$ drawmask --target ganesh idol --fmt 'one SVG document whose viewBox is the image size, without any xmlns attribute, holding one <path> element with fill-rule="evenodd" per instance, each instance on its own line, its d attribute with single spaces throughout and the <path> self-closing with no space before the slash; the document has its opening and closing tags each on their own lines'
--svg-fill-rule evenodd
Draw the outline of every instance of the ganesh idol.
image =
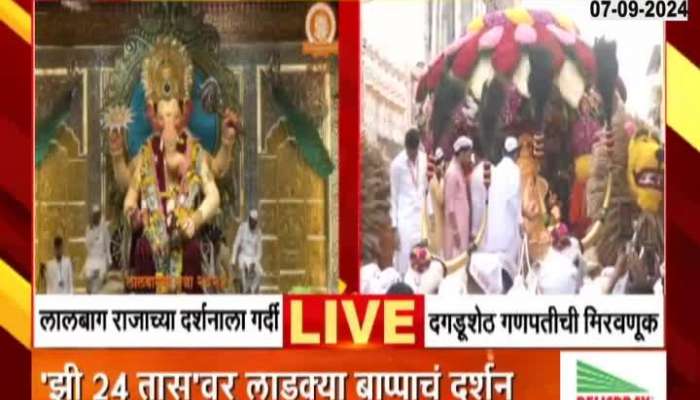
<svg viewBox="0 0 700 400">
<path fill-rule="evenodd" d="M 141 65 L 141 82 L 145 96 L 145 113 L 151 126 L 151 132 L 134 156 L 128 160 L 124 150 L 128 124 L 132 119 L 131 110 L 123 106 L 113 106 L 104 114 L 104 123 L 108 131 L 115 184 L 124 193 L 123 211 L 132 232 L 128 263 L 131 274 L 137 277 L 155 277 L 155 286 L 134 288 L 135 291 L 155 291 L 159 293 L 202 292 L 198 277 L 202 275 L 202 254 L 199 234 L 202 227 L 209 223 L 219 210 L 220 196 L 215 179 L 222 176 L 230 167 L 235 138 L 240 125 L 237 115 L 227 108 L 222 113 L 221 143 L 215 154 L 210 154 L 187 126 L 192 112 L 193 64 L 186 47 L 173 37 L 163 36 L 156 39 Z"/>
</svg>

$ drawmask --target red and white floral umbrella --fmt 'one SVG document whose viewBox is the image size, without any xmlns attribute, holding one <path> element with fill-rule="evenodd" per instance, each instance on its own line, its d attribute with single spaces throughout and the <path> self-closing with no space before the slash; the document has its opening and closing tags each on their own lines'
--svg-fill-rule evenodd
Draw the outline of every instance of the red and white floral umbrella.
<svg viewBox="0 0 700 400">
<path fill-rule="evenodd" d="M 481 97 L 481 93 L 484 83 L 498 75 L 511 81 L 523 97 L 530 97 L 527 83 L 531 68 L 528 53 L 533 47 L 543 48 L 550 54 L 554 71 L 554 84 L 559 90 L 564 100 L 573 108 L 577 108 L 588 84 L 595 81 L 596 71 L 596 61 L 592 48 L 581 39 L 578 29 L 569 17 L 541 10 L 529 10 L 522 8 L 514 8 L 502 11 L 495 11 L 473 20 L 468 27 L 467 33 L 448 47 L 434 60 L 430 63 L 428 70 L 420 80 L 415 98 L 421 102 L 438 87 L 445 73 L 466 82 L 468 89 L 477 99 Z"/>
</svg>

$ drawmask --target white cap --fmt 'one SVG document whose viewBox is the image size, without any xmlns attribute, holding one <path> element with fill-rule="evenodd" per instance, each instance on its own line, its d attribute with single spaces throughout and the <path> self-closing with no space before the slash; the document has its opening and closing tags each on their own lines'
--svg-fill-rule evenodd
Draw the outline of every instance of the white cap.
<svg viewBox="0 0 700 400">
<path fill-rule="evenodd" d="M 249 213 L 249 217 L 255 220 L 259 219 L 258 218 L 258 213 L 256 209 L 251 209 Z"/>
<path fill-rule="evenodd" d="M 92 208 L 92 212 L 95 213 L 97 213 L 101 211 L 101 209 L 100 205 L 96 204 L 94 204 Z"/>
<path fill-rule="evenodd" d="M 444 157 L 444 153 L 442 149 L 443 148 L 438 147 L 435 152 L 435 157 L 434 155 L 435 161 L 436 162 L 441 162 Z"/>
<path fill-rule="evenodd" d="M 456 153 L 462 150 L 469 150 L 473 148 L 473 142 L 469 137 L 465 136 L 459 136 L 455 141 L 453 145 L 453 149 L 455 153 Z"/>
<path fill-rule="evenodd" d="M 518 147 L 518 142 L 516 138 L 512 136 L 508 136 L 505 140 L 504 147 L 506 152 L 511 152 L 517 149 Z"/>
</svg>

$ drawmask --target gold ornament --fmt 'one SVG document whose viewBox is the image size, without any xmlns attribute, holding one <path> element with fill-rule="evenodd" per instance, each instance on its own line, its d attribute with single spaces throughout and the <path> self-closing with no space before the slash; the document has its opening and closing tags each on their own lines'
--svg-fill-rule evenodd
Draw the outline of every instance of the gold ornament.
<svg viewBox="0 0 700 400">
<path fill-rule="evenodd" d="M 190 99 L 190 91 L 193 81 L 193 68 L 191 59 L 185 46 L 175 38 L 168 36 L 162 36 L 157 38 L 149 54 L 144 60 L 142 68 L 142 80 L 147 101 L 152 104 L 157 104 L 161 101 L 174 99 L 186 101 Z"/>
<path fill-rule="evenodd" d="M 107 131 L 117 130 L 121 129 L 126 130 L 128 126 L 133 120 L 133 116 L 130 109 L 128 107 L 121 105 L 108 107 L 103 114 L 102 125 Z"/>
</svg>

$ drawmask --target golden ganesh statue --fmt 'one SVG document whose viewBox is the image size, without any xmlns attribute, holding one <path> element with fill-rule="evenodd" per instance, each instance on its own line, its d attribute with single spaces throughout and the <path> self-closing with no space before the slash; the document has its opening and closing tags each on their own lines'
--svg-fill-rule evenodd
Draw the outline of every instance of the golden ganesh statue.
<svg viewBox="0 0 700 400">
<path fill-rule="evenodd" d="M 532 134 L 524 134 L 519 137 L 520 149 L 517 163 L 521 171 L 521 178 L 523 227 L 527 235 L 529 253 L 533 260 L 541 260 L 545 255 L 551 244 L 551 236 L 546 226 L 547 209 L 545 203 L 545 197 L 549 189 L 548 183 L 539 173 L 539 162 L 535 156 L 535 140 Z"/>
<path fill-rule="evenodd" d="M 191 96 L 194 80 L 192 60 L 186 47 L 173 36 L 159 36 L 153 43 L 141 63 L 141 82 L 145 98 L 147 120 L 151 127 L 151 132 L 135 154 L 129 160 L 125 147 L 128 128 L 133 119 L 130 109 L 123 105 L 113 105 L 106 110 L 103 122 L 108 132 L 111 158 L 115 184 L 118 190 L 125 191 L 122 210 L 131 231 L 128 266 L 133 277 L 154 277 L 155 284 L 132 288 L 136 291 L 155 291 L 159 293 L 188 292 L 200 294 L 203 290 L 198 278 L 203 275 L 203 260 L 199 230 L 218 213 L 221 199 L 215 179 L 224 175 L 230 168 L 235 139 L 240 126 L 237 114 L 225 107 L 221 112 L 220 145 L 214 155 L 210 154 L 188 128 L 193 106 Z"/>
</svg>

